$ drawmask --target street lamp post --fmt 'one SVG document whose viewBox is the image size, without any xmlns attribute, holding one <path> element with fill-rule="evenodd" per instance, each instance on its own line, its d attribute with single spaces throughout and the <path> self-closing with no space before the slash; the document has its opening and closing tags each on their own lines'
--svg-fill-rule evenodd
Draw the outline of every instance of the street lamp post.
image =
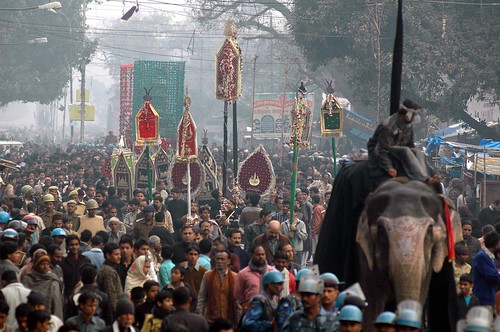
<svg viewBox="0 0 500 332">
<path fill-rule="evenodd" d="M 62 6 L 60 2 L 56 1 L 57 2 L 52 2 L 36 6 L 20 8 L 0 8 L 0 11 L 22 11 L 26 10 L 43 9 L 51 10 L 60 9 Z"/>
<path fill-rule="evenodd" d="M 80 143 L 84 143 L 85 121 L 85 101 L 86 96 L 85 89 L 85 75 L 86 71 L 85 54 L 86 41 L 85 39 L 86 17 L 86 3 L 87 2 L 83 1 L 83 24 L 82 22 L 83 27 L 82 32 L 83 33 L 82 40 L 82 49 L 83 51 L 80 65 L 81 79 L 80 93 L 81 99 L 80 135 Z"/>
</svg>

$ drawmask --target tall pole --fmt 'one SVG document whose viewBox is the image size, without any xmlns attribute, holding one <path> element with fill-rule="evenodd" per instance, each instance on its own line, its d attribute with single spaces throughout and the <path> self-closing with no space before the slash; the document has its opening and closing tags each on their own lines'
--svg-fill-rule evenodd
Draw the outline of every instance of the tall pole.
<svg viewBox="0 0 500 332">
<path fill-rule="evenodd" d="M 237 102 L 235 99 L 233 102 L 233 179 L 236 178 L 237 174 L 238 166 L 238 138 L 237 117 Z"/>
<path fill-rule="evenodd" d="M 332 136 L 332 150 L 333 154 L 334 168 L 334 178 L 337 174 L 337 166 L 336 149 L 336 143 L 335 136 Z"/>
<path fill-rule="evenodd" d="M 295 205 L 296 188 L 297 166 L 297 138 L 298 137 L 294 136 L 293 141 L 293 148 L 292 171 L 291 181 L 290 204 L 290 216 L 289 221 L 290 225 L 294 225 Z M 292 243 L 292 247 L 294 247 L 294 237 L 291 237 L 290 239 Z"/>
<path fill-rule="evenodd" d="M 188 206 L 190 210 L 191 202 L 191 183 L 190 166 L 191 164 L 189 160 L 188 159 L 186 164 L 187 166 L 187 196 Z M 188 216 L 191 217 L 191 213 L 189 211 Z"/>
<path fill-rule="evenodd" d="M 148 201 L 150 204 L 153 198 L 152 191 L 152 175 L 150 154 L 150 149 L 149 145 L 150 144 L 146 145 L 145 150 L 147 162 L 147 167 L 148 187 Z"/>
<path fill-rule="evenodd" d="M 227 149 L 227 133 L 228 111 L 228 102 L 226 99 L 224 102 L 224 114 L 223 135 L 223 166 L 222 168 L 223 176 L 222 189 L 224 193 L 227 185 Z"/>
<path fill-rule="evenodd" d="M 80 129 L 80 143 L 84 143 L 85 121 L 85 82 L 86 60 L 84 54 L 86 53 L 84 52 L 86 45 L 85 39 L 86 17 L 86 3 L 87 2 L 83 1 L 83 22 L 82 37 L 83 35 L 82 41 L 82 57 L 80 66 L 81 78 L 80 97 L 81 95 L 81 116 L 80 120 L 81 124 Z"/>
<path fill-rule="evenodd" d="M 70 66 L 70 82 L 69 86 L 70 92 L 70 104 L 73 104 L 73 80 L 72 73 L 72 69 Z"/>
<path fill-rule="evenodd" d="M 391 73 L 391 81 L 390 104 L 390 115 L 398 112 L 400 100 L 401 90 L 402 73 L 403 55 L 403 21 L 402 4 L 403 0 L 398 0 L 398 11 L 397 16 L 396 35 L 394 43 L 393 56 L 392 68 Z"/>
<path fill-rule="evenodd" d="M 288 73 L 289 69 L 288 59 L 289 58 L 285 57 L 285 75 L 283 87 L 283 98 L 282 102 L 281 119 L 281 144 L 280 161 L 280 165 L 284 164 L 283 163 L 284 145 L 284 135 L 285 125 L 284 116 L 285 112 L 286 94 L 286 90 Z"/>
<path fill-rule="evenodd" d="M 64 107 L 63 120 L 62 125 L 63 123 L 62 137 L 61 141 L 64 145 L 65 135 L 66 120 L 67 106 L 67 99 L 68 89 L 67 84 L 64 89 L 65 89 L 64 98 Z"/>
<path fill-rule="evenodd" d="M 250 144 L 250 148 L 253 148 L 253 138 L 254 132 L 253 123 L 255 104 L 255 96 L 256 76 L 256 63 L 258 56 L 256 54 L 252 60 L 253 64 L 253 81 L 252 100 L 252 127 Z"/>
<path fill-rule="evenodd" d="M 376 3 L 372 4 L 367 4 L 370 15 L 373 22 L 374 27 L 375 31 L 375 46 L 376 68 L 377 81 L 376 102 L 376 122 L 379 123 L 380 119 L 380 102 L 381 80 L 381 45 L 380 43 L 381 39 L 380 22 L 378 12 L 378 6 L 383 4 Z"/>
<path fill-rule="evenodd" d="M 290 112 L 291 128 L 290 134 L 292 139 L 290 143 L 293 144 L 292 172 L 291 181 L 290 206 L 290 216 L 289 220 L 291 227 L 294 223 L 295 209 L 296 181 L 297 171 L 297 157 L 299 144 L 303 147 L 305 147 L 305 143 L 302 139 L 303 137 L 303 133 L 311 113 L 307 106 L 307 102 L 305 99 L 306 90 L 302 82 L 296 95 L 295 102 L 292 111 Z M 291 241 L 293 247 L 294 243 L 292 236 Z"/>
</svg>

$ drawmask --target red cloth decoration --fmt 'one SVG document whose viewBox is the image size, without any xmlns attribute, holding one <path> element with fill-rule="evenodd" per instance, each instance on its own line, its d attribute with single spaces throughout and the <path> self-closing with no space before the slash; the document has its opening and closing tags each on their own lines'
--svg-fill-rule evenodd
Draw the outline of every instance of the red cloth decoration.
<svg viewBox="0 0 500 332">
<path fill-rule="evenodd" d="M 139 111 L 136 116 L 136 138 L 137 144 L 152 143 L 156 143 L 159 138 L 159 115 L 149 101 L 145 101 L 144 105 Z"/>
<path fill-rule="evenodd" d="M 177 153 L 176 157 L 182 160 L 188 160 L 197 158 L 197 143 L 196 126 L 194 121 L 189 111 L 190 110 L 186 110 L 183 115 L 178 127 Z"/>
<path fill-rule="evenodd" d="M 105 159 L 102 160 L 101 171 L 102 175 L 106 177 L 111 178 L 112 177 L 111 166 L 111 160 L 109 159 L 105 160 Z"/>
<path fill-rule="evenodd" d="M 202 169 L 199 161 L 194 161 L 196 162 L 186 164 L 185 162 L 176 161 L 173 166 L 171 170 L 171 187 L 180 189 L 182 193 L 187 193 L 187 166 L 189 165 L 190 169 L 191 187 L 191 192 L 196 193 L 199 189 L 202 184 Z"/>
<path fill-rule="evenodd" d="M 444 204 L 446 223 L 447 240 L 448 252 L 448 258 L 450 262 L 455 259 L 454 236 L 452 223 L 450 215 L 449 204 L 445 201 L 444 200 Z"/>
<path fill-rule="evenodd" d="M 241 163 L 238 172 L 237 179 L 239 187 L 246 193 L 257 193 L 261 195 L 269 191 L 275 185 L 275 176 L 272 163 L 265 150 L 261 145 Z"/>
</svg>

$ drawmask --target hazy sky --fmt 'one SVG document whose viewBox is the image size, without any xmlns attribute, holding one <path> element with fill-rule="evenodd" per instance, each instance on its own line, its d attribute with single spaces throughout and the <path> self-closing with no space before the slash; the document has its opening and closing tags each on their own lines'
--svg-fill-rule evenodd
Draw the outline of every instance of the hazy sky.
<svg viewBox="0 0 500 332">
<path fill-rule="evenodd" d="M 126 1 L 125 6 L 121 0 L 105 1 L 100 4 L 93 3 L 88 6 L 87 17 L 87 23 L 90 29 L 90 36 L 96 28 L 109 28 L 118 23 L 126 26 L 128 22 L 136 20 L 142 16 L 151 14 L 155 12 L 165 13 L 171 17 L 176 21 L 182 21 L 187 18 L 186 7 L 182 7 L 184 4 L 184 0 L 148 0 L 139 2 L 139 11 L 135 13 L 128 21 L 121 20 L 122 15 L 136 4 L 132 1 Z M 109 87 L 111 83 L 112 78 L 107 69 L 105 60 L 101 52 L 97 52 L 93 58 L 91 63 L 87 68 L 87 74 L 88 78 L 95 79 L 104 83 Z M 178 4 L 180 5 L 170 5 L 166 3 Z"/>
</svg>

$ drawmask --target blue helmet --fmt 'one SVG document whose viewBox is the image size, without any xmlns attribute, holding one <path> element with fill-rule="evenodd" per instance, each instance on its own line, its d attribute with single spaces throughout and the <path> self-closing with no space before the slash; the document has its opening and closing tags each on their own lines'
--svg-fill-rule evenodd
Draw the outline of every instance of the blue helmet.
<svg viewBox="0 0 500 332">
<path fill-rule="evenodd" d="M 381 324 L 394 325 L 395 321 L 396 315 L 395 313 L 389 311 L 385 311 L 385 312 L 380 313 L 377 317 L 375 321 L 375 326 L 378 326 L 376 325 Z"/>
<path fill-rule="evenodd" d="M 311 274 L 311 275 L 313 274 L 311 270 L 305 268 L 298 271 L 296 277 L 295 275 L 295 280 L 296 282 L 300 282 L 301 278 L 305 276 L 306 275 Z"/>
<path fill-rule="evenodd" d="M 353 305 L 345 305 L 341 310 L 338 316 L 338 320 L 341 321 L 348 321 L 361 323 L 363 322 L 362 318 L 362 314 L 361 310 L 357 307 Z"/>
<path fill-rule="evenodd" d="M 5 211 L 1 211 L 0 214 L 0 223 L 6 223 L 10 221 L 11 219 L 10 215 L 6 212 Z"/>
<path fill-rule="evenodd" d="M 396 326 L 400 326 L 411 327 L 420 329 L 421 327 L 421 323 L 420 318 L 418 314 L 415 310 L 409 309 L 405 309 L 398 313 L 396 320 Z"/>
<path fill-rule="evenodd" d="M 18 240 L 19 236 L 17 231 L 13 229 L 7 229 L 3 232 L 2 237 L 2 239 L 9 239 Z"/>
<path fill-rule="evenodd" d="M 263 285 L 265 286 L 271 284 L 283 283 L 284 281 L 284 279 L 280 271 L 276 270 L 272 270 L 264 274 L 263 279 Z"/>
<path fill-rule="evenodd" d="M 319 276 L 320 279 L 325 281 L 326 283 L 328 279 L 328 281 L 337 283 L 337 286 L 340 282 L 338 277 L 334 274 L 330 272 L 326 272 Z"/>
<path fill-rule="evenodd" d="M 53 229 L 50 235 L 51 236 L 62 236 L 66 237 L 67 235 L 67 233 L 61 228 L 56 228 L 54 229 Z"/>
<path fill-rule="evenodd" d="M 347 291 L 341 291 L 337 297 L 335 304 L 335 308 L 340 309 L 344 304 L 345 299 L 348 295 L 352 294 Z"/>
</svg>

